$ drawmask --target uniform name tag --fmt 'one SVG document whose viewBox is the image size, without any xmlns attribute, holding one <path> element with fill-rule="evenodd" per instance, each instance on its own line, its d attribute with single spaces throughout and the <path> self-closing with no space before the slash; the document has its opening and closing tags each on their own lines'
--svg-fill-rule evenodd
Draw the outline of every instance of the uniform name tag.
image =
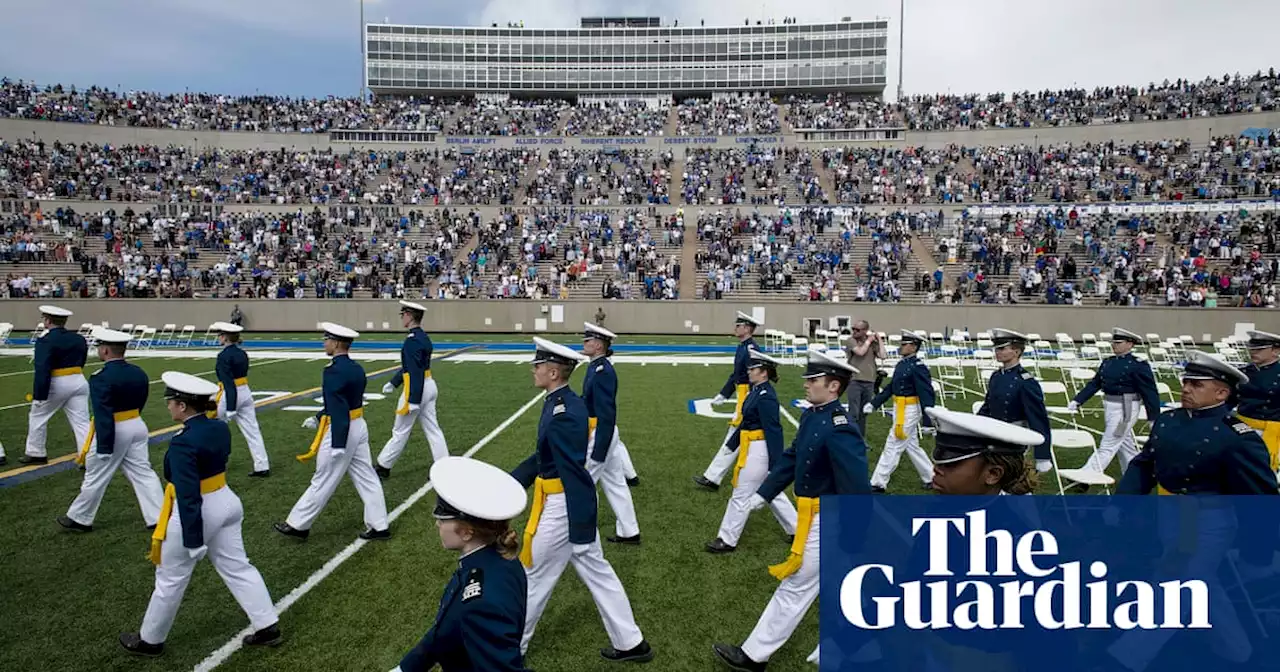
<svg viewBox="0 0 1280 672">
<path fill-rule="evenodd" d="M 833 418 L 833 425 L 847 425 L 848 421 L 846 417 L 842 415 L 838 415 Z"/>
<path fill-rule="evenodd" d="M 471 600 L 482 596 L 482 584 L 483 572 L 479 569 L 473 569 L 470 574 L 462 592 L 461 602 L 465 603 Z"/>
<path fill-rule="evenodd" d="M 563 404 L 559 404 L 553 407 L 553 415 L 557 415 L 565 412 L 566 408 Z"/>
</svg>

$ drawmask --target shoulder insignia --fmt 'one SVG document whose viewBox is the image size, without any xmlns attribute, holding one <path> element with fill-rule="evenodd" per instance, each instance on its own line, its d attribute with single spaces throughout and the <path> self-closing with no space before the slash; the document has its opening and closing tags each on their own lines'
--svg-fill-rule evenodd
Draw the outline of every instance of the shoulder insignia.
<svg viewBox="0 0 1280 672">
<path fill-rule="evenodd" d="M 173 438 L 177 438 L 177 437 L 182 435 L 185 431 L 185 428 L 181 429 L 179 429 L 173 436 Z"/>
<path fill-rule="evenodd" d="M 1232 422 L 1232 428 L 1239 434 L 1248 434 L 1254 432 L 1253 428 L 1242 422 Z M 1238 419 L 1236 418 L 1228 418 L 1229 423 L 1230 422 Z"/>
<path fill-rule="evenodd" d="M 832 421 L 834 425 L 847 425 L 848 421 L 847 417 L 843 415 L 835 415 Z"/>
<path fill-rule="evenodd" d="M 604 369 L 604 365 L 603 364 L 596 366 L 595 372 L 599 373 L 600 371 L 601 373 Z"/>
<path fill-rule="evenodd" d="M 1024 372 L 1021 377 L 1025 380 L 1030 380 L 1034 378 L 1033 376 L 1034 375 L 1029 372 Z"/>
<path fill-rule="evenodd" d="M 464 603 L 482 597 L 483 570 L 479 568 L 475 568 L 469 571 L 468 577 L 461 594 L 461 602 Z"/>
<path fill-rule="evenodd" d="M 562 403 L 553 407 L 553 415 L 558 415 L 566 411 L 566 406 Z"/>
<path fill-rule="evenodd" d="M 330 360 L 325 366 L 326 369 L 332 367 L 333 364 L 333 360 Z"/>
</svg>

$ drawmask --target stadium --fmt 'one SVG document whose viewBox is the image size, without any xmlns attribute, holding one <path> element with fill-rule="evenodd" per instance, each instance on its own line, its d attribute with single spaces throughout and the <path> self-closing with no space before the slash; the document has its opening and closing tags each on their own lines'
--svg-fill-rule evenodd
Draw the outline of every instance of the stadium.
<svg viewBox="0 0 1280 672">
<path fill-rule="evenodd" d="M 0 579 L 9 638 L 0 649 L 0 669 L 390 670 L 430 628 L 458 558 L 437 539 L 431 447 L 416 429 L 383 489 L 392 538 L 386 543 L 357 538 L 364 521 L 356 488 L 340 485 L 304 544 L 275 531 L 317 470 L 301 460 L 316 433 L 299 425 L 323 408 L 325 322 L 360 331 L 350 352 L 368 376 L 363 411 L 374 452 L 391 436 L 401 395 L 377 392 L 400 372 L 402 300 L 424 305 L 447 450 L 512 470 L 535 450 L 542 394 L 529 379 L 534 335 L 581 350 L 585 323 L 615 332 L 619 424 L 640 481 L 631 489 L 643 543 L 603 545 L 655 655 L 653 670 L 720 670 L 712 644 L 743 641 L 779 583 L 766 569 L 786 556 L 790 541 L 763 513 L 749 521 L 734 554 L 708 554 L 728 497 L 691 484 L 723 442 L 734 404 L 712 402 L 735 364 L 735 323 L 751 315 L 760 349 L 783 362 L 776 385 L 788 445 L 808 405 L 802 377 L 810 350 L 843 356 L 861 319 L 889 346 L 877 369 L 894 372 L 904 340 L 920 337 L 938 406 L 976 413 L 991 385 L 1000 328 L 1027 335 L 1023 366 L 1040 381 L 1052 423 L 1052 469 L 1039 474 L 1036 494 L 1114 491 L 1122 464 L 1088 468 L 1108 432 L 1102 395 L 1072 406 L 1108 358 L 1116 326 L 1141 336 L 1133 351 L 1152 368 L 1161 407 L 1174 409 L 1187 360 L 1200 351 L 1246 366 L 1250 330 L 1280 331 L 1275 309 L 1280 253 L 1280 78 L 1274 70 L 1152 85 L 969 96 L 938 92 L 885 101 L 891 21 L 851 19 L 687 26 L 648 17 L 586 18 L 575 28 L 362 24 L 364 99 L 124 92 L 29 83 L 13 72 L 0 87 L 0 410 L 0 541 L 8 569 Z M 162 476 L 166 445 L 181 429 L 165 408 L 162 373 L 176 370 L 215 382 L 219 321 L 239 323 L 271 478 L 246 478 L 256 468 L 243 434 L 233 428 L 227 479 L 244 505 L 243 546 L 268 587 L 286 639 L 278 648 L 244 647 L 245 615 L 207 563 L 198 565 L 159 660 L 131 660 L 115 638 L 138 627 L 157 577 L 134 491 L 123 477 L 110 480 L 90 534 L 67 532 L 54 523 L 82 488 L 76 432 L 57 416 L 47 426 L 48 463 L 25 463 L 45 304 L 71 311 L 66 327 L 92 341 L 100 326 L 129 334 L 128 359 L 147 373 L 150 399 L 139 414 L 149 433 L 151 466 Z M 551 598 L 525 659 L 538 672 L 613 669 L 597 652 L 609 642 L 586 585 L 566 577 Z M 819 640 L 816 607 L 770 660 L 769 669 L 804 670 Z M 874 466 L 895 429 L 892 403 L 867 416 L 867 462 Z M 889 496 L 923 494 L 909 459 L 894 470 Z M 1144 410 L 1130 434 L 1142 446 L 1153 427 Z M 600 540 L 616 522 L 601 496 Z M 936 440 L 923 431 L 915 438 L 928 454 Z M 90 351 L 85 377 L 105 367 Z"/>
</svg>

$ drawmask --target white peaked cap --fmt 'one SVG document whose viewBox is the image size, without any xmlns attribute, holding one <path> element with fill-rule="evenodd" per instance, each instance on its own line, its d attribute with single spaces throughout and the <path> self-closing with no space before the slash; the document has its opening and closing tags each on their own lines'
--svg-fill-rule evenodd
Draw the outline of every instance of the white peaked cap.
<svg viewBox="0 0 1280 672">
<path fill-rule="evenodd" d="M 167 389 L 176 392 L 195 397 L 211 397 L 218 393 L 218 386 L 209 381 L 187 373 L 172 371 L 167 371 L 162 374 L 161 378 Z"/>
<path fill-rule="evenodd" d="M 476 459 L 459 456 L 449 456 L 436 461 L 430 469 L 429 478 L 439 495 L 435 516 L 443 520 L 459 517 L 448 509 L 454 509 L 468 517 L 489 521 L 503 521 L 510 520 L 521 514 L 526 506 L 526 495 L 524 487 L 503 469 Z M 441 506 L 439 500 L 443 500 L 446 506 Z"/>
<path fill-rule="evenodd" d="M 53 305 L 41 305 L 38 309 L 41 314 L 56 317 L 69 317 L 73 315 L 72 311 Z"/>
<path fill-rule="evenodd" d="M 320 322 L 320 328 L 324 333 L 341 339 L 354 340 L 359 337 L 359 333 L 354 330 L 338 324 L 330 322 Z"/>
<path fill-rule="evenodd" d="M 91 337 L 99 343 L 122 344 L 128 343 L 132 338 L 131 334 L 107 328 L 99 327 L 95 327 L 91 333 Z"/>
</svg>

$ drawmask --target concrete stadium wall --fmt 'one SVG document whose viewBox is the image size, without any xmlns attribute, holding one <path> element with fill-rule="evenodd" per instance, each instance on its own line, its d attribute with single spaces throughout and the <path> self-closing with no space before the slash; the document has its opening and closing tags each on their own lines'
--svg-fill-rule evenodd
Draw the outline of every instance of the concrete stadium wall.
<svg viewBox="0 0 1280 672">
<path fill-rule="evenodd" d="M 769 302 L 765 303 L 681 301 L 584 301 L 550 302 L 498 300 L 494 301 L 429 301 L 425 328 L 437 332 L 471 332 L 580 333 L 583 322 L 593 321 L 598 308 L 606 313 L 605 326 L 620 334 L 690 334 L 695 324 L 703 335 L 729 333 L 737 311 L 763 310 L 766 327 L 804 334 L 807 319 L 820 318 L 826 328 L 829 318 L 844 316 L 868 320 L 874 329 L 889 332 L 904 328 L 938 331 L 967 329 L 973 332 L 999 327 L 1040 334 L 1098 332 L 1118 325 L 1137 332 L 1174 336 L 1189 334 L 1199 341 L 1206 332 L 1216 338 L 1238 332 L 1237 325 L 1253 325 L 1266 331 L 1280 331 L 1280 311 L 1227 308 L 1120 308 L 1026 305 L 1010 306 Z M 319 321 L 332 321 L 366 332 L 371 321 L 378 332 L 385 321 L 396 331 L 398 307 L 396 301 L 351 300 L 238 301 L 251 331 L 314 331 Z M 227 319 L 235 300 L 116 300 L 60 300 L 52 302 L 73 311 L 71 326 L 106 321 L 115 326 L 130 323 L 160 327 L 165 324 L 194 325 L 200 333 L 213 321 Z M 37 322 L 39 301 L 0 300 L 0 322 L 8 322 L 25 331 Z M 562 312 L 561 322 L 550 322 L 557 312 Z"/>
<path fill-rule="evenodd" d="M 333 149 L 340 151 L 360 147 L 388 149 L 406 149 L 430 147 L 467 146 L 484 148 L 517 146 L 602 148 L 606 146 L 623 148 L 734 147 L 746 142 L 759 141 L 775 144 L 833 147 L 850 145 L 869 146 L 911 146 L 940 147 L 952 144 L 969 146 L 1073 142 L 1137 141 L 1187 137 L 1196 145 L 1204 145 L 1212 135 L 1234 134 L 1251 127 L 1280 128 L 1280 111 L 1193 119 L 1069 127 L 938 132 L 907 132 L 903 141 L 803 140 L 792 134 L 745 137 L 716 136 L 693 137 L 597 138 L 521 137 L 446 138 L 440 135 L 436 142 L 411 144 L 331 142 L 327 134 L 224 132 L 121 127 L 16 119 L 0 119 L 0 139 L 11 140 L 37 137 L 49 141 L 122 145 L 130 144 L 179 145 L 198 147 L 216 146 L 227 149 Z"/>
</svg>

